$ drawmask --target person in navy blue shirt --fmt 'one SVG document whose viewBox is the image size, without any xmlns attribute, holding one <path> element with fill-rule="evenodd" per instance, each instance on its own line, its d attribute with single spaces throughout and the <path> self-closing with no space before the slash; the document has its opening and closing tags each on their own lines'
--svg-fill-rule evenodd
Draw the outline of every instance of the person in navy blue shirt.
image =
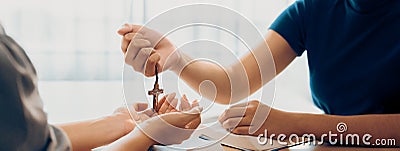
<svg viewBox="0 0 400 151">
<path fill-rule="evenodd" d="M 337 124 L 343 122 L 349 129 L 343 133 L 356 134 L 371 134 L 370 144 L 366 143 L 362 145 L 374 145 L 374 140 L 381 138 L 392 138 L 400 141 L 400 5 L 400 1 L 392 0 L 299 0 L 286 9 L 271 25 L 265 40 L 274 59 L 263 61 L 267 63 L 274 61 L 277 75 L 283 70 L 298 56 L 307 53 L 310 72 L 310 81 L 312 97 L 315 104 L 327 114 L 312 114 L 285 112 L 270 107 L 257 101 L 232 106 L 223 113 L 219 119 L 223 127 L 236 134 L 255 135 L 263 134 L 266 128 L 269 133 L 290 135 L 291 134 L 313 134 L 319 136 L 330 131 L 336 132 Z M 148 76 L 154 76 L 154 66 L 159 65 L 160 72 L 169 69 L 176 73 L 192 87 L 198 91 L 203 81 L 207 80 L 213 82 L 212 90 L 202 89 L 202 96 L 213 96 L 204 93 L 216 91 L 215 102 L 225 104 L 236 102 L 261 88 L 269 79 L 264 79 L 259 71 L 269 65 L 258 64 L 256 60 L 263 60 L 257 55 L 266 49 L 255 48 L 236 63 L 244 66 L 246 79 L 232 81 L 244 85 L 249 84 L 250 93 L 241 93 L 240 88 L 231 87 L 232 84 L 227 75 L 235 78 L 240 71 L 233 65 L 224 69 L 217 65 L 209 62 L 197 60 L 193 62 L 187 55 L 175 50 L 176 48 L 167 38 L 163 38 L 159 43 L 154 43 L 157 32 L 139 25 L 126 25 L 117 32 L 122 36 L 122 49 L 125 54 L 125 61 L 136 70 Z M 254 116 L 257 108 L 264 108 L 270 111 L 267 119 Z M 254 120 L 264 120 L 255 133 L 249 131 L 253 126 Z M 154 47 L 151 53 L 145 48 Z M 245 110 L 244 114 L 238 113 Z M 399 146 L 399 141 L 395 145 Z"/>
<path fill-rule="evenodd" d="M 327 1 L 316 0 L 312 1 L 298 1 L 282 14 L 272 25 L 270 29 L 275 31 L 283 37 L 289 44 L 298 57 L 305 51 L 307 51 L 309 65 L 312 95 L 315 104 L 327 114 L 343 115 L 400 113 L 400 103 L 395 103 L 400 100 L 400 59 L 400 2 L 387 0 L 341 0 Z"/>
</svg>

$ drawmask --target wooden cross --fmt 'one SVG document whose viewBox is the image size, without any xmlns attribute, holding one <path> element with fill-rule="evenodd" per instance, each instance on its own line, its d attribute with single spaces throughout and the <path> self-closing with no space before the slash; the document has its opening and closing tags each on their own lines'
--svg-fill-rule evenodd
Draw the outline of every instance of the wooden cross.
<svg viewBox="0 0 400 151">
<path fill-rule="evenodd" d="M 158 112 L 157 108 L 158 100 L 158 96 L 163 93 L 164 90 L 159 88 L 158 79 L 158 68 L 156 64 L 155 69 L 155 74 L 156 78 L 153 89 L 149 91 L 148 90 L 148 95 L 152 95 L 153 97 L 153 109 L 156 111 L 154 112 Z"/>
</svg>

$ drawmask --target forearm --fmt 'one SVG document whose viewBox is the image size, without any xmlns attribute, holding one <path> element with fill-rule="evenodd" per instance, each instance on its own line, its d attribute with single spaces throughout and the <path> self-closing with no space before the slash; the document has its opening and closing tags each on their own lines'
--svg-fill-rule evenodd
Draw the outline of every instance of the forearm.
<svg viewBox="0 0 400 151">
<path fill-rule="evenodd" d="M 257 62 L 255 56 L 251 53 L 249 53 L 239 61 L 229 66 L 225 67 L 220 66 L 212 62 L 201 60 L 193 61 L 187 65 L 179 72 L 175 72 L 192 88 L 202 95 L 211 100 L 214 100 L 218 103 L 224 104 L 235 103 L 240 100 L 247 97 L 256 91 L 269 81 L 275 77 L 274 63 L 265 63 L 265 64 Z"/>
<path fill-rule="evenodd" d="M 223 68 L 214 63 L 206 61 L 196 60 L 185 66 L 181 72 L 174 72 L 179 74 L 180 78 L 184 80 L 190 87 L 202 95 L 211 100 L 215 100 L 217 103 L 228 104 L 231 96 L 231 87 L 230 81 L 227 74 Z"/>
<path fill-rule="evenodd" d="M 308 114 L 297 114 L 297 121 L 302 122 L 298 125 L 302 126 L 299 129 L 301 134 L 313 134 L 318 137 L 329 133 L 330 130 L 334 134 L 342 135 L 345 140 L 347 136 L 355 134 L 359 136 L 361 145 L 369 145 L 367 144 L 363 144 L 362 140 L 364 135 L 369 134 L 372 136 L 368 141 L 373 145 L 376 139 L 395 139 L 396 146 L 400 146 L 400 134 L 399 130 L 400 126 L 400 114 L 375 114 L 365 115 L 343 116 L 330 115 Z M 342 132 L 337 127 L 340 122 L 342 126 L 346 125 L 347 129 Z M 327 137 L 322 138 L 326 141 L 330 139 Z"/>
<path fill-rule="evenodd" d="M 273 67 L 268 68 L 266 65 L 261 65 L 257 64 L 255 54 L 249 53 L 239 61 L 229 66 L 224 67 L 210 61 L 200 60 L 182 61 L 183 59 L 177 63 L 178 68 L 174 68 L 173 71 L 177 74 L 192 88 L 202 95 L 211 100 L 223 104 L 235 103 L 257 91 L 262 85 L 272 79 L 274 76 L 275 71 Z M 273 66 L 273 64 L 264 63 L 269 66 Z M 260 67 L 266 67 L 262 71 Z M 261 72 L 265 73 L 262 77 Z M 183 54 L 181 55 L 185 56 L 187 55 Z M 261 53 L 259 56 L 263 56 Z"/>
<path fill-rule="evenodd" d="M 92 120 L 72 123 L 57 125 L 61 128 L 66 132 L 70 140 L 73 150 L 87 150 L 108 144 L 127 134 L 132 128 L 127 120 L 120 120 L 120 115 L 112 115 L 103 118 Z"/>
<path fill-rule="evenodd" d="M 215 85 L 205 86 L 204 91 L 207 93 L 201 94 L 209 99 L 213 99 L 218 103 L 226 104 L 230 103 L 234 103 L 250 95 L 255 92 L 272 79 L 285 68 L 295 59 L 296 55 L 284 38 L 274 31 L 270 30 L 267 34 L 264 42 L 260 43 L 259 46 L 249 52 L 229 67 L 221 67 L 214 63 L 206 61 L 194 61 L 190 63 L 189 59 L 182 59 L 177 63 L 178 69 L 172 71 L 176 73 L 194 89 L 199 92 L 202 82 L 208 80 Z"/>
</svg>

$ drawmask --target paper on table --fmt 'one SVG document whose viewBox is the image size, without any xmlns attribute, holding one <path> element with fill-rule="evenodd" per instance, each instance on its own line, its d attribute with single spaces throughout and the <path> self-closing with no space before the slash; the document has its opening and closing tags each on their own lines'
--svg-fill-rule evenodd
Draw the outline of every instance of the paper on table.
<svg viewBox="0 0 400 151">
<path fill-rule="evenodd" d="M 233 134 L 228 132 L 218 123 L 214 123 L 213 125 L 205 128 L 204 127 L 196 132 L 198 136 L 199 135 L 204 135 L 211 138 L 216 141 L 221 140 L 220 143 L 229 146 L 243 149 L 256 150 L 269 150 L 284 147 L 284 145 L 279 144 L 276 140 L 272 140 L 272 146 L 269 142 L 267 144 L 263 145 L 259 144 L 257 140 L 257 137 L 252 136 L 240 135 Z"/>
<path fill-rule="evenodd" d="M 244 150 L 270 150 L 285 147 L 285 146 L 281 144 L 277 141 L 272 139 L 272 146 L 269 142 L 270 140 L 264 145 L 258 144 L 257 137 L 251 136 L 242 135 L 238 135 L 230 133 L 223 128 L 219 123 L 215 122 L 204 125 L 201 125 L 193 134 L 189 139 L 185 141 L 181 144 L 165 146 L 154 146 L 154 150 L 161 151 L 167 151 L 179 149 L 188 149 L 193 150 L 194 147 L 196 151 L 203 150 L 211 150 L 216 151 L 223 150 L 220 145 L 221 144 L 235 148 L 238 148 Z M 201 136 L 205 136 L 211 139 L 209 141 L 198 138 Z"/>
<path fill-rule="evenodd" d="M 221 145 L 212 141 L 208 141 L 203 139 L 200 139 L 198 134 L 194 133 L 189 139 L 185 141 L 180 144 L 164 146 L 158 145 L 154 145 L 153 148 L 154 151 L 167 151 L 186 150 L 205 151 L 223 151 L 223 149 Z"/>
</svg>

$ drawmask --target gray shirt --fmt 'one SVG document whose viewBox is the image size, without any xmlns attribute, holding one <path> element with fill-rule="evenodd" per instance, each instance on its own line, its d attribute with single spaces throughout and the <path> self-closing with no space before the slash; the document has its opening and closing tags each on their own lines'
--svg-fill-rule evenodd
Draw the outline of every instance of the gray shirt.
<svg viewBox="0 0 400 151">
<path fill-rule="evenodd" d="M 60 129 L 47 123 L 47 118 L 46 114 L 43 110 L 43 105 L 38 92 L 36 71 L 25 52 L 13 39 L 6 35 L 2 26 L 0 24 L 0 150 L 14 151 L 15 150 L 20 151 L 30 150 L 28 151 L 45 150 L 71 150 L 70 143 L 65 133 Z"/>
</svg>

